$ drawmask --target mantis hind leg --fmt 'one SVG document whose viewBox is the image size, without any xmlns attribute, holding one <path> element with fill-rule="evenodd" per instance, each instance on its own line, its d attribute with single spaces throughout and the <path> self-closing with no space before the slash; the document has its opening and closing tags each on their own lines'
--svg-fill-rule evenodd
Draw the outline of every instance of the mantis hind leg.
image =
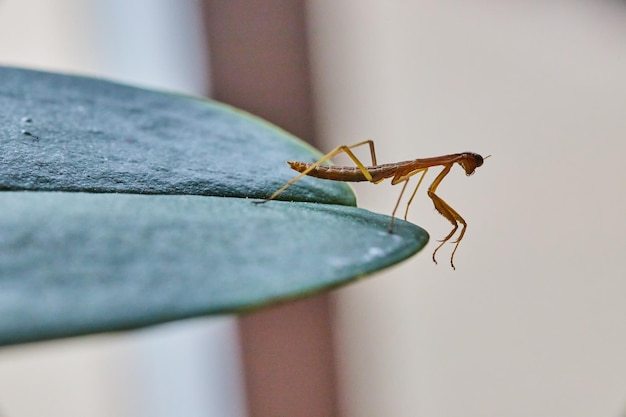
<svg viewBox="0 0 626 417">
<path fill-rule="evenodd" d="M 334 157 L 343 152 L 348 156 L 363 173 L 367 180 L 374 183 L 372 176 L 365 166 L 354 154 L 351 149 L 367 144 L 368 144 L 372 161 L 372 165 L 377 165 L 374 144 L 373 140 L 367 140 L 349 146 L 343 145 L 336 148 L 323 156 L 322 157 L 280 188 L 265 200 L 253 202 L 256 204 L 262 204 L 274 199 L 287 189 L 312 171 L 317 167 Z"/>
</svg>

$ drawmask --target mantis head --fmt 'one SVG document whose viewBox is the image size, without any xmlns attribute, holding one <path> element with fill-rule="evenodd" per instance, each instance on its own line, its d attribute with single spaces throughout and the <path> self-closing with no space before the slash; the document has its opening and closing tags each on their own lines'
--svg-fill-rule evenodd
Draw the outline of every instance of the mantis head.
<svg viewBox="0 0 626 417">
<path fill-rule="evenodd" d="M 467 176 L 469 176 L 473 174 L 476 168 L 482 166 L 485 158 L 486 160 L 490 155 L 484 158 L 480 155 L 475 153 L 467 152 L 462 154 L 457 162 L 462 166 L 465 171 Z"/>
</svg>

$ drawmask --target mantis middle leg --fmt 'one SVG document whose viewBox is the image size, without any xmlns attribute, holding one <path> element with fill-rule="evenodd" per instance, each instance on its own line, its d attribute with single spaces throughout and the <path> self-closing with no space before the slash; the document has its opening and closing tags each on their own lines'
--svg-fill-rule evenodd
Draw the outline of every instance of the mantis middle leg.
<svg viewBox="0 0 626 417">
<path fill-rule="evenodd" d="M 392 178 L 392 186 L 404 181 L 404 184 L 394 207 L 391 218 L 390 224 L 388 230 L 389 233 L 392 233 L 395 218 L 395 214 L 399 206 L 401 199 L 411 177 L 421 172 L 422 174 L 407 204 L 404 217 L 404 220 L 407 220 L 407 218 L 409 207 L 412 201 L 428 170 L 428 168 L 423 168 L 412 171 L 407 174 Z"/>
</svg>

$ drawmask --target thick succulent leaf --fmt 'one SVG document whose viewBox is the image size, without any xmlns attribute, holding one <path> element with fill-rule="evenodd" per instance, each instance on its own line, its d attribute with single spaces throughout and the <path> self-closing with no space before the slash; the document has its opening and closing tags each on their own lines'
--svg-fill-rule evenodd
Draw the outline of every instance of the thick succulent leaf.
<svg viewBox="0 0 626 417">
<path fill-rule="evenodd" d="M 89 78 L 0 67 L 0 190 L 75 191 L 168 194 L 188 194 L 264 198 L 296 174 L 286 165 L 287 160 L 316 161 L 321 153 L 288 133 L 252 115 L 213 101 L 146 90 Z M 355 205 L 354 193 L 343 183 L 305 178 L 283 194 L 280 199 Z"/>
<path fill-rule="evenodd" d="M 356 208 L 354 192 L 345 184 L 311 178 L 304 179 L 279 197 L 300 202 L 272 201 L 258 206 L 251 199 L 266 197 L 295 175 L 284 162 L 288 160 L 315 161 L 321 154 L 285 132 L 254 116 L 212 101 L 140 89 L 95 79 L 0 67 L 0 279 L 0 345 L 130 328 L 204 314 L 242 312 L 342 285 L 409 257 L 426 245 L 428 234 L 415 225 L 398 220 L 392 234 L 386 232 L 390 218 Z"/>
<path fill-rule="evenodd" d="M 47 192 L 0 192 L 0 203 L 4 213 L 0 220 L 0 344 L 5 344 L 128 328 L 209 313 L 237 312 L 314 293 L 344 284 L 404 259 L 419 250 L 427 242 L 427 235 L 420 227 L 398 220 L 392 234 L 387 232 L 388 218 L 357 208 L 345 206 L 273 201 L 259 206 L 246 199 L 194 196 L 158 196 Z"/>
</svg>

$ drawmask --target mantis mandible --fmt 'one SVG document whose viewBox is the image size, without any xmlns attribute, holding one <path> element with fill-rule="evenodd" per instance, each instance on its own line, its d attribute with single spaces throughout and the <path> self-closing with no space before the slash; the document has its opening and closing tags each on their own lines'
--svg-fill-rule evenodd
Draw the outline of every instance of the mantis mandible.
<svg viewBox="0 0 626 417">
<path fill-rule="evenodd" d="M 479 168 L 488 156 L 484 158 L 479 154 L 468 152 L 377 165 L 374 143 L 371 139 L 348 146 L 340 146 L 325 155 L 314 163 L 294 161 L 288 161 L 289 166 L 300 173 L 266 199 L 255 203 L 260 204 L 274 199 L 292 185 L 305 176 L 337 181 L 354 182 L 368 181 L 375 184 L 379 183 L 390 177 L 392 185 L 404 183 L 392 213 L 388 231 L 392 233 L 395 219 L 395 215 L 410 178 L 417 174 L 421 174 L 416 186 L 407 203 L 404 218 L 406 220 L 409 208 L 429 168 L 439 166 L 444 167 L 428 188 L 427 194 L 433 202 L 435 209 L 453 225 L 452 230 L 440 242 L 433 252 L 432 259 L 437 265 L 436 254 L 441 247 L 452 238 L 462 224 L 461 230 L 457 239 L 450 258 L 450 264 L 454 270 L 454 256 L 467 228 L 467 224 L 463 217 L 445 201 L 436 194 L 437 188 L 449 172 L 454 164 L 458 163 L 464 170 L 467 176 L 472 175 L 478 166 Z M 372 162 L 372 166 L 365 166 L 353 153 L 351 149 L 368 144 Z M 330 166 L 321 164 L 343 152 L 354 162 L 356 166 Z"/>
</svg>

